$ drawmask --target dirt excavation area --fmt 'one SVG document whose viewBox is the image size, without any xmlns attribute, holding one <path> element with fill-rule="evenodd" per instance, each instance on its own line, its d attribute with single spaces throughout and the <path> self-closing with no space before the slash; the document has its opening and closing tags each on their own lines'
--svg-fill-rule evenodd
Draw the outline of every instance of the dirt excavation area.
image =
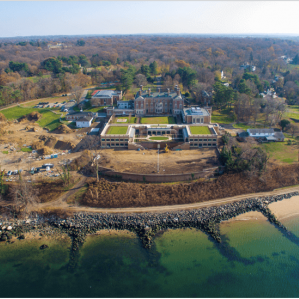
<svg viewBox="0 0 299 299">
<path fill-rule="evenodd" d="M 202 149 L 198 150 L 172 151 L 165 153 L 164 150 L 160 150 L 159 157 L 159 174 L 168 174 L 191 173 L 201 171 L 207 168 L 218 166 L 220 166 L 215 149 Z M 123 150 L 119 151 L 111 149 L 101 150 L 100 157 L 101 155 L 99 166 L 110 168 L 116 171 L 125 172 L 147 174 L 157 173 L 158 155 L 158 151 L 156 150 L 131 151 L 127 150 Z"/>
<path fill-rule="evenodd" d="M 9 171 L 23 170 L 23 175 L 29 175 L 29 171 L 33 168 L 41 167 L 44 163 L 50 163 L 55 165 L 50 172 L 35 173 L 31 179 L 42 178 L 46 176 L 57 176 L 57 172 L 56 169 L 62 165 L 70 162 L 74 159 L 78 158 L 82 153 L 78 152 L 74 153 L 73 150 L 86 134 L 84 133 L 73 130 L 63 124 L 54 131 L 50 132 L 42 128 L 33 121 L 24 120 L 26 121 L 16 122 L 10 121 L 0 122 L 0 163 L 1 169 L 5 169 L 6 173 Z M 18 177 L 11 175 L 7 180 L 13 180 Z"/>
</svg>

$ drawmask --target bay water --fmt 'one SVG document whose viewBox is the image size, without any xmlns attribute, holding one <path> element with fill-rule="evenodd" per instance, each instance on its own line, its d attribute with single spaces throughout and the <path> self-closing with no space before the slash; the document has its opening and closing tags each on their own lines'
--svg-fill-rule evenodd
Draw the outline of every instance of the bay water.
<svg viewBox="0 0 299 299">
<path fill-rule="evenodd" d="M 299 245 L 287 238 L 274 226 L 266 220 L 258 220 L 224 222 L 220 224 L 222 243 L 218 244 L 203 232 L 195 229 L 186 229 L 168 230 L 156 236 L 154 246 L 149 250 L 143 248 L 140 241 L 133 233 L 125 231 L 106 231 L 97 235 L 88 236 L 80 251 L 80 256 L 76 267 L 71 271 L 68 266 L 71 241 L 68 236 L 53 238 L 42 237 L 15 241 L 13 244 L 0 243 L 0 297 L 299 297 Z M 299 237 L 299 217 L 282 220 L 283 224 L 295 235 Z M 38 249 L 44 243 L 50 247 L 43 250 Z"/>
</svg>

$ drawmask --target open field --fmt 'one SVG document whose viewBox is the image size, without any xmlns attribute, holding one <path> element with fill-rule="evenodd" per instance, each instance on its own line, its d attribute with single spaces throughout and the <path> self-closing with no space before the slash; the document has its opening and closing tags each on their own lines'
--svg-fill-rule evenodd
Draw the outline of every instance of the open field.
<svg viewBox="0 0 299 299">
<path fill-rule="evenodd" d="M 117 126 L 113 127 L 115 126 L 110 126 L 109 129 L 108 129 L 106 134 L 110 135 L 108 134 L 116 135 L 118 134 L 122 135 L 126 134 L 128 127 L 126 126 L 119 126 L 115 127 Z"/>
<path fill-rule="evenodd" d="M 140 121 L 141 124 L 174 124 L 176 123 L 174 117 L 170 116 L 166 117 L 142 117 Z"/>
<path fill-rule="evenodd" d="M 298 160 L 298 146 L 296 145 L 287 145 L 287 142 L 269 142 L 271 143 L 266 143 L 261 145 L 270 155 L 270 162 L 281 163 L 290 163 L 297 162 Z"/>
<path fill-rule="evenodd" d="M 206 126 L 191 126 L 189 127 L 190 129 L 191 134 L 197 135 L 198 134 L 207 134 L 205 135 L 211 134 L 211 133 L 208 127 Z"/>
<path fill-rule="evenodd" d="M 163 152 L 164 149 L 161 149 L 159 154 L 160 174 L 191 173 L 201 171 L 206 168 L 220 166 L 215 149 L 178 151 L 172 151 L 168 153 Z M 157 172 L 158 150 L 130 151 L 115 151 L 111 149 L 105 149 L 101 151 L 101 158 L 99 161 L 99 166 L 110 168 L 116 171 L 125 172 L 150 174 Z"/>
</svg>

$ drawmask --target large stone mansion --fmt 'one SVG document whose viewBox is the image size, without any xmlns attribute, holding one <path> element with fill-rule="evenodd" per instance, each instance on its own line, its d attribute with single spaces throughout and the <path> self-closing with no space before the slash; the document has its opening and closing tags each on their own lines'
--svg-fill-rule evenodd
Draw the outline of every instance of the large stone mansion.
<svg viewBox="0 0 299 299">
<path fill-rule="evenodd" d="M 142 117 L 149 116 L 177 116 L 181 115 L 184 123 L 204 124 L 211 124 L 211 107 L 199 108 L 200 107 L 192 108 L 184 108 L 184 97 L 181 93 L 179 88 L 176 86 L 174 91 L 170 91 L 170 89 L 163 91 L 159 88 L 155 91 L 150 90 L 152 89 L 144 90 L 141 85 L 139 90 L 136 94 L 134 100 L 126 101 L 122 101 L 112 97 L 110 101 L 105 101 L 106 105 L 111 105 L 106 108 L 107 116 L 116 115 L 116 116 L 125 115 L 134 115 Z M 92 103 L 99 99 L 99 94 L 92 97 Z M 99 105 L 104 106 L 104 101 L 101 101 Z M 104 92 L 108 94 L 108 91 Z"/>
</svg>

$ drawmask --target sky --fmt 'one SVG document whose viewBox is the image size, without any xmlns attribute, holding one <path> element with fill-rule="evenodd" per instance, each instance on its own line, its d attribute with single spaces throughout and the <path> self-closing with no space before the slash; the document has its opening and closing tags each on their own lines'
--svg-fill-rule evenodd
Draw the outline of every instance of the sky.
<svg viewBox="0 0 299 299">
<path fill-rule="evenodd" d="M 40 1 L 0 1 L 0 37 L 30 36 L 61 35 L 116 34 L 184 33 L 201 34 L 294 34 L 299 36 L 299 1 L 83 1 L 50 1 L 46 2 Z"/>
</svg>

